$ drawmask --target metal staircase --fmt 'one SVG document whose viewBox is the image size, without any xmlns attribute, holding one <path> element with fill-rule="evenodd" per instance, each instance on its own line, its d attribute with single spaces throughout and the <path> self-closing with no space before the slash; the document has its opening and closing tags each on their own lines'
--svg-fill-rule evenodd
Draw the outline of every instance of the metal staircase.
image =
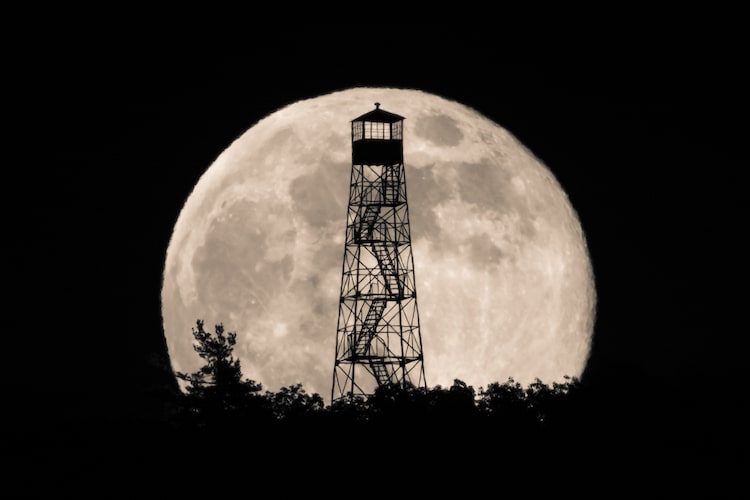
<svg viewBox="0 0 750 500">
<path fill-rule="evenodd" d="M 384 361 L 380 360 L 371 360 L 369 364 L 375 377 L 377 381 L 379 386 L 385 385 L 390 382 L 391 376 L 388 367 Z"/>
<path fill-rule="evenodd" d="M 373 243 L 372 248 L 373 253 L 377 259 L 379 268 L 385 284 L 386 288 L 391 296 L 401 296 L 401 288 L 400 284 L 394 263 L 387 246 L 384 244 L 377 244 Z"/>
<path fill-rule="evenodd" d="M 369 357 L 371 345 L 376 336 L 378 323 L 380 322 L 386 305 L 386 299 L 374 299 L 371 304 L 364 321 L 362 327 L 360 334 L 354 347 L 354 353 L 356 357 Z M 391 375 L 387 365 L 382 359 L 376 358 L 371 358 L 368 363 L 379 385 L 387 384 L 390 380 Z"/>
<path fill-rule="evenodd" d="M 391 205 L 398 203 L 399 193 L 399 187 L 398 168 L 387 167 L 383 175 L 383 200 L 384 204 Z"/>
<path fill-rule="evenodd" d="M 386 241 L 375 241 L 375 230 L 382 207 L 397 204 L 399 196 L 399 186 L 398 169 L 387 168 L 381 178 L 380 182 L 375 183 L 365 190 L 361 198 L 361 204 L 357 211 L 357 220 L 355 224 L 355 239 L 356 243 L 370 242 L 372 254 L 376 258 L 387 296 L 392 299 L 403 296 L 402 289 L 393 258 Z M 376 354 L 372 345 L 377 336 L 379 326 L 389 298 L 375 298 L 370 301 L 369 308 L 362 323 L 360 332 L 353 346 L 353 358 L 366 358 L 370 369 L 378 384 L 383 385 L 390 382 L 393 373 L 384 359 Z"/>
<path fill-rule="evenodd" d="M 382 317 L 386 304 L 386 299 L 376 299 L 371 302 L 370 307 L 363 323 L 361 331 L 354 348 L 354 354 L 357 356 L 368 356 L 370 345 L 377 332 L 377 327 Z"/>
<path fill-rule="evenodd" d="M 356 241 L 360 242 L 364 240 L 371 240 L 373 236 L 373 233 L 376 221 L 380 211 L 380 205 L 372 204 L 370 205 L 363 205 L 360 209 L 358 214 L 359 218 L 356 233 Z"/>
</svg>

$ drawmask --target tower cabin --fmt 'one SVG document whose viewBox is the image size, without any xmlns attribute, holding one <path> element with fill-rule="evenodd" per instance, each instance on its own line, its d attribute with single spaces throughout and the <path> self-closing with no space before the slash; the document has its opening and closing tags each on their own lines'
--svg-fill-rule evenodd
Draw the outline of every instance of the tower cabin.
<svg viewBox="0 0 750 500">
<path fill-rule="evenodd" d="M 375 102 L 375 109 L 352 120 L 352 163 L 356 165 L 391 165 L 403 163 L 403 151 L 402 142 L 404 117 L 381 109 L 380 103 Z"/>
</svg>

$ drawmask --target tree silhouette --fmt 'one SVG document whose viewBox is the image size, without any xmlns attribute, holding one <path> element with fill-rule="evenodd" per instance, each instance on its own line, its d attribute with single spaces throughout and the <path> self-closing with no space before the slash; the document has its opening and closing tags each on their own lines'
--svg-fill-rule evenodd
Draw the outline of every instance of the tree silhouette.
<svg viewBox="0 0 750 500">
<path fill-rule="evenodd" d="M 408 419 L 418 418 L 424 412 L 427 405 L 426 390 L 407 382 L 403 386 L 399 384 L 387 384 L 377 387 L 373 394 L 367 398 L 367 405 L 371 417 L 381 423 L 392 422 L 402 422 Z"/>
<path fill-rule="evenodd" d="M 339 424 L 360 422 L 365 422 L 369 420 L 370 412 L 370 406 L 367 399 L 363 396 L 359 395 L 352 395 L 343 397 L 332 402 L 326 409 L 327 413 L 331 416 L 333 420 Z"/>
<path fill-rule="evenodd" d="M 468 385 L 463 381 L 459 379 L 455 379 L 453 384 L 450 388 L 445 389 L 440 386 L 430 390 L 432 405 L 439 417 L 451 419 L 466 419 L 471 417 L 476 413 L 477 409 L 475 401 L 476 394 L 474 388 Z"/>
<path fill-rule="evenodd" d="M 175 373 L 177 377 L 187 382 L 186 390 L 190 409 L 207 419 L 211 419 L 256 410 L 261 406 L 262 398 L 256 394 L 262 390 L 261 384 L 249 379 L 243 379 L 239 359 L 234 359 L 233 352 L 236 341 L 236 332 L 225 333 L 223 325 L 217 324 L 213 333 L 205 330 L 204 321 L 199 319 L 192 331 L 196 341 L 193 348 L 206 363 L 197 371 L 189 374 L 180 372 Z"/>
<path fill-rule="evenodd" d="M 535 424 L 535 420 L 527 400 L 527 393 L 522 386 L 511 377 L 504 383 L 493 382 L 485 389 L 480 391 L 480 397 L 478 404 L 480 411 L 491 418 L 504 424 L 520 429 L 528 429 Z"/>
<path fill-rule="evenodd" d="M 275 393 L 267 391 L 265 396 L 268 406 L 275 418 L 280 419 L 298 419 L 304 417 L 309 417 L 314 413 L 318 413 L 322 412 L 325 406 L 322 397 L 316 393 L 308 395 L 300 383 L 287 387 L 282 387 L 280 391 Z"/>
<path fill-rule="evenodd" d="M 566 412 L 566 407 L 571 399 L 571 392 L 575 392 L 578 382 L 577 378 L 571 378 L 565 375 L 565 382 L 562 383 L 554 382 L 551 387 L 543 383 L 540 379 L 536 378 L 534 382 L 528 385 L 525 391 L 525 398 L 527 402 L 527 409 L 538 425 L 543 427 L 553 424 L 558 424 L 558 422 Z"/>
</svg>

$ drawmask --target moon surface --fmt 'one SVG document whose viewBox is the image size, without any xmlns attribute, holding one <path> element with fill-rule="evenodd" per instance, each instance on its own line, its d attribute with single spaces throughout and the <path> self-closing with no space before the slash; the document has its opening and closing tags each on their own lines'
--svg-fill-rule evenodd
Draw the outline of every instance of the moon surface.
<svg viewBox="0 0 750 500">
<path fill-rule="evenodd" d="M 273 391 L 298 382 L 309 392 L 328 396 L 331 389 L 351 163 L 351 120 L 373 109 L 373 102 L 381 102 L 383 109 L 406 117 L 403 130 L 404 161 L 426 379 L 429 387 L 451 385 L 455 377 L 477 387 L 512 378 L 525 385 L 538 378 L 547 384 L 582 375 L 589 355 L 596 310 L 595 284 L 584 233 L 569 199 L 550 170 L 505 129 L 463 104 L 419 90 L 387 88 L 351 88 L 287 105 L 256 123 L 220 154 L 195 185 L 176 222 L 167 251 L 161 292 L 163 325 L 173 370 L 191 372 L 203 365 L 193 348 L 192 328 L 200 318 L 211 328 L 221 322 L 226 330 L 238 332 L 236 350 L 244 375 Z"/>
</svg>

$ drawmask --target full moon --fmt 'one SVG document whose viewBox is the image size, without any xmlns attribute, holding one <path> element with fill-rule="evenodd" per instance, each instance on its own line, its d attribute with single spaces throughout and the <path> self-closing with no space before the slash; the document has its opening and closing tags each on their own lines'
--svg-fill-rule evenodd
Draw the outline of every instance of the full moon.
<svg viewBox="0 0 750 500">
<path fill-rule="evenodd" d="M 538 378 L 548 384 L 563 381 L 565 376 L 580 377 L 588 359 L 595 318 L 596 292 L 585 236 L 575 210 L 552 172 L 508 131 L 464 104 L 418 90 L 387 88 L 353 88 L 297 102 L 266 116 L 231 143 L 202 175 L 179 213 L 167 251 L 161 292 L 163 325 L 173 370 L 192 373 L 203 364 L 193 347 L 192 329 L 200 318 L 211 331 L 217 323 L 238 334 L 235 350 L 244 375 L 272 391 L 300 382 L 307 392 L 329 396 L 332 382 L 351 162 L 351 120 L 373 109 L 373 102 L 382 102 L 382 109 L 405 116 L 403 135 L 404 162 L 425 373 L 428 386 L 450 386 L 455 378 L 478 387 L 512 378 L 525 386 Z"/>
</svg>

